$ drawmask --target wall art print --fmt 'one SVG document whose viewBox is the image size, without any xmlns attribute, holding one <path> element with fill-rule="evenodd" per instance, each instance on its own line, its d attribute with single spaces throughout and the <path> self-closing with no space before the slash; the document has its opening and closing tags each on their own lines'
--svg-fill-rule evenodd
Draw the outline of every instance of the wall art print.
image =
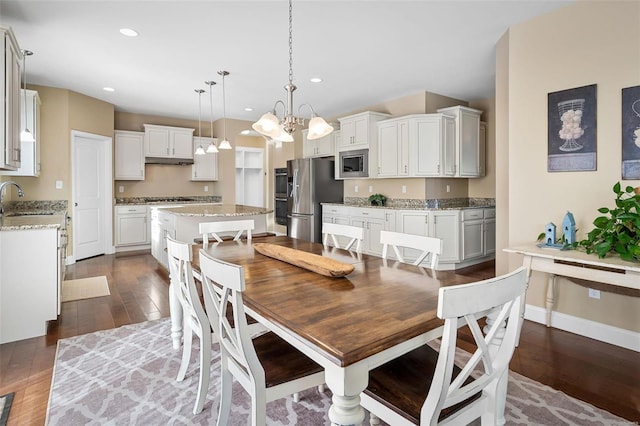
<svg viewBox="0 0 640 426">
<path fill-rule="evenodd" d="M 596 171 L 596 133 L 596 84 L 586 86 L 554 92 L 548 94 L 548 172 L 579 171 Z"/>
<path fill-rule="evenodd" d="M 622 180 L 636 179 L 640 179 L 640 86 L 636 86 L 622 89 Z"/>
</svg>

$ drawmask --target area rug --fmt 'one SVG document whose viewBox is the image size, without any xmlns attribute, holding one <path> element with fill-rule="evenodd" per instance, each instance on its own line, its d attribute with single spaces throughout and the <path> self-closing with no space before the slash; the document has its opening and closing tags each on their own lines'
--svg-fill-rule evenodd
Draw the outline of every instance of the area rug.
<svg viewBox="0 0 640 426">
<path fill-rule="evenodd" d="M 110 293 L 106 276 L 97 276 L 95 277 L 71 280 L 64 280 L 62 283 L 62 297 L 61 295 L 62 302 L 66 302 L 110 295 Z"/>
<path fill-rule="evenodd" d="M 172 349 L 170 334 L 170 320 L 166 318 L 60 340 L 58 344 L 46 424 L 53 425 L 107 424 L 116 425 L 196 425 L 215 424 L 219 399 L 216 383 L 219 379 L 219 347 L 214 343 L 211 370 L 211 383 L 203 412 L 197 415 L 192 413 L 197 385 L 197 339 L 194 343 L 191 364 L 184 381 L 176 382 L 175 377 L 179 367 L 181 352 Z M 586 425 L 617 426 L 634 424 L 518 374 L 510 372 L 506 412 L 507 425 Z M 331 401 L 330 390 L 320 393 L 315 388 L 303 392 L 298 404 L 290 397 L 267 403 L 268 425 L 329 425 L 327 414 Z M 236 382 L 233 391 L 230 425 L 245 425 L 249 423 L 250 398 Z M 369 425 L 367 414 L 364 425 Z"/>
<path fill-rule="evenodd" d="M 0 396 L 0 426 L 6 426 L 14 396 L 14 392 L 8 394 Z"/>
</svg>

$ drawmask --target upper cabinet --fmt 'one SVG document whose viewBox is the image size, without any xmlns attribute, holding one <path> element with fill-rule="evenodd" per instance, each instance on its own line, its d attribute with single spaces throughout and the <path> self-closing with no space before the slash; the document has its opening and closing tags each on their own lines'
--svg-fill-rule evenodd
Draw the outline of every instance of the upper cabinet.
<svg viewBox="0 0 640 426">
<path fill-rule="evenodd" d="M 449 152 L 445 156 L 445 161 L 446 175 L 453 177 L 465 177 L 470 178 L 484 176 L 484 164 L 481 164 L 481 160 L 484 160 L 484 146 L 481 146 L 480 129 L 480 117 L 483 111 L 461 106 L 450 107 L 438 109 L 438 112 L 454 117 L 455 123 L 455 134 L 454 143 Z"/>
<path fill-rule="evenodd" d="M 380 121 L 377 123 L 378 137 L 378 178 L 395 177 L 404 177 L 409 176 L 409 119 L 405 117 L 397 118 Z"/>
<path fill-rule="evenodd" d="M 335 154 L 336 135 L 341 133 L 335 131 L 321 138 L 312 140 L 307 139 L 308 129 L 302 130 L 303 142 L 303 157 L 306 158 L 321 157 L 334 156 Z"/>
<path fill-rule="evenodd" d="M 145 130 L 145 134 L 144 138 L 145 144 L 145 157 L 180 158 L 189 159 L 193 159 L 193 133 L 195 129 L 182 128 L 148 124 L 144 124 Z"/>
<path fill-rule="evenodd" d="M 0 77 L 0 94 L 2 98 L 0 105 L 0 134 L 2 138 L 2 152 L 0 156 L 0 169 L 9 170 L 16 170 L 20 167 L 21 159 L 20 132 L 20 109 L 21 105 L 20 96 L 22 54 L 11 28 L 0 25 L 0 42 L 3 48 L 0 65 L 1 72 Z"/>
<path fill-rule="evenodd" d="M 115 130 L 114 134 L 115 144 L 115 165 L 114 180 L 144 180 L 145 176 L 144 133 L 140 132 Z"/>
<path fill-rule="evenodd" d="M 371 148 L 377 146 L 377 131 L 376 124 L 378 121 L 390 118 L 389 114 L 368 111 L 345 117 L 339 119 L 341 131 L 341 137 L 335 150 L 339 151 Z M 374 156 L 372 157 L 370 152 L 370 158 L 377 158 Z"/>
<path fill-rule="evenodd" d="M 218 180 L 218 153 L 207 153 L 206 148 L 212 143 L 217 143 L 217 139 L 204 137 L 193 137 L 193 148 L 194 152 L 201 145 L 205 150 L 205 154 L 201 155 L 194 155 L 194 162 L 192 166 L 192 174 L 191 181 L 213 181 Z"/>
<path fill-rule="evenodd" d="M 34 141 L 20 141 L 20 150 L 21 158 L 20 167 L 15 171 L 7 171 L 2 174 L 6 175 L 21 176 L 39 177 L 41 165 L 40 158 L 40 108 L 41 102 L 37 91 L 21 89 L 21 100 L 26 102 L 26 108 L 22 107 L 20 109 L 21 122 L 20 129 L 28 128 L 33 136 Z"/>
</svg>

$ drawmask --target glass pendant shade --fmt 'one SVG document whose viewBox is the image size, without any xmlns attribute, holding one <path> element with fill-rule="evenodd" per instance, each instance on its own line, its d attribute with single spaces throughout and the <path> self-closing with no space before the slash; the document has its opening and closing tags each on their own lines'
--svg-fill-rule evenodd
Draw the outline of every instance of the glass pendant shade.
<svg viewBox="0 0 640 426">
<path fill-rule="evenodd" d="M 195 155 L 205 155 L 205 151 L 201 145 L 199 145 L 195 152 Z"/>
<path fill-rule="evenodd" d="M 273 139 L 283 142 L 294 142 L 294 139 L 292 135 L 288 133 L 280 126 L 279 127 L 279 135 L 275 138 Z"/>
<path fill-rule="evenodd" d="M 334 129 L 321 117 L 315 116 L 309 122 L 307 138 L 310 140 L 321 138 L 331 133 Z"/>
<path fill-rule="evenodd" d="M 232 149 L 232 148 L 229 141 L 226 139 L 224 139 L 224 140 L 220 142 L 219 149 L 223 149 L 227 150 L 228 149 Z"/>
<path fill-rule="evenodd" d="M 252 128 L 256 131 L 266 136 L 268 136 L 274 139 L 279 139 L 283 130 L 281 126 L 277 117 L 271 112 L 267 112 L 256 122 L 252 124 Z"/>
<path fill-rule="evenodd" d="M 218 153 L 219 151 L 215 144 L 214 145 L 213 140 L 209 145 L 206 150 L 206 153 Z"/>
</svg>

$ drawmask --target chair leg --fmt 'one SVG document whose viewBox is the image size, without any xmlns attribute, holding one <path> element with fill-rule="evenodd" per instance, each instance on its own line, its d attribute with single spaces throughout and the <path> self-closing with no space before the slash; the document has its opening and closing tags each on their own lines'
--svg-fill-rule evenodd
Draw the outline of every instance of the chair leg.
<svg viewBox="0 0 640 426">
<path fill-rule="evenodd" d="M 372 426 L 379 425 L 380 423 L 380 419 L 374 414 L 370 412 L 370 425 Z"/>
<path fill-rule="evenodd" d="M 220 398 L 219 413 L 217 423 L 218 426 L 227 426 L 230 411 L 233 379 L 232 375 L 228 370 L 228 361 L 226 356 L 221 352 L 221 366 L 220 389 Z"/>
<path fill-rule="evenodd" d="M 191 355 L 192 347 L 192 341 L 193 335 L 189 321 L 185 321 L 183 329 L 184 330 L 183 337 L 183 352 L 181 362 L 176 380 L 181 382 L 185 377 L 186 373 L 189 363 Z"/>
<path fill-rule="evenodd" d="M 300 396 L 299 392 L 296 392 L 292 394 L 293 400 L 294 402 L 298 403 L 300 400 Z"/>
<path fill-rule="evenodd" d="M 209 326 L 207 323 L 206 330 L 202 330 L 202 336 L 200 340 L 200 369 L 198 389 L 194 410 L 194 414 L 200 413 L 203 409 L 203 408 L 208 390 L 210 378 L 211 352 L 211 334 L 209 331 Z"/>
<path fill-rule="evenodd" d="M 325 384 L 320 384 L 322 385 L 318 385 L 317 388 L 319 393 L 323 393 L 325 390 L 326 389 Z"/>
<path fill-rule="evenodd" d="M 255 389 L 255 394 L 252 399 L 252 426 L 264 426 L 266 423 L 266 397 L 264 389 Z"/>
</svg>

